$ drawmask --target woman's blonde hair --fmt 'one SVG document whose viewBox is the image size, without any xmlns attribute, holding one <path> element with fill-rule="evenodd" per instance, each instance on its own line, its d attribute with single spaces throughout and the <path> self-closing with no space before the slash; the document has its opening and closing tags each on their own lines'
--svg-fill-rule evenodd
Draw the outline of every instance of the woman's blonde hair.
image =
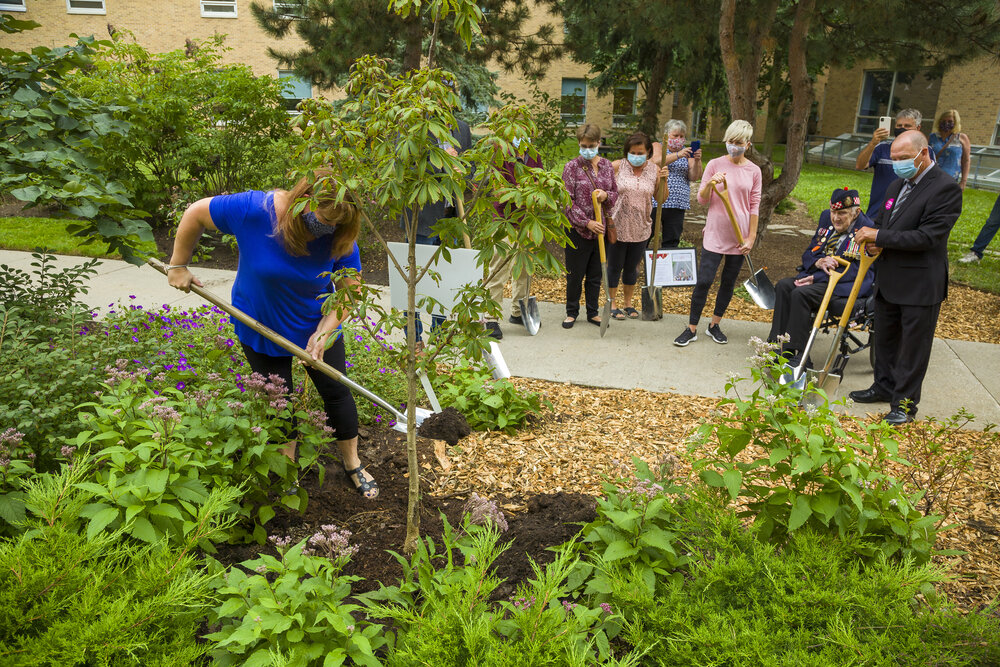
<svg viewBox="0 0 1000 667">
<path fill-rule="evenodd" d="M 724 138 L 724 142 L 741 141 L 748 144 L 751 140 L 753 135 L 753 127 L 747 120 L 734 120 L 727 128 Z"/>
<path fill-rule="evenodd" d="M 361 214 L 359 209 L 353 201 L 336 202 L 335 187 L 336 183 L 332 176 L 332 170 L 320 169 L 314 172 L 319 191 L 316 195 L 317 204 L 313 212 L 325 223 L 335 228 L 331 249 L 331 258 L 336 259 L 348 255 L 352 250 L 360 230 Z M 313 238 L 302 218 L 302 213 L 293 216 L 292 211 L 296 200 L 314 195 L 313 183 L 306 177 L 302 177 L 288 193 L 287 206 L 282 210 L 276 210 L 275 235 L 281 238 L 285 250 L 292 256 L 304 256 L 308 254 L 306 244 Z"/>
<path fill-rule="evenodd" d="M 951 116 L 954 121 L 954 127 L 951 131 L 957 135 L 961 134 L 961 122 L 959 112 L 953 108 L 945 111 L 938 117 L 933 129 L 934 132 L 940 133 L 940 122 L 946 117 Z"/>
</svg>

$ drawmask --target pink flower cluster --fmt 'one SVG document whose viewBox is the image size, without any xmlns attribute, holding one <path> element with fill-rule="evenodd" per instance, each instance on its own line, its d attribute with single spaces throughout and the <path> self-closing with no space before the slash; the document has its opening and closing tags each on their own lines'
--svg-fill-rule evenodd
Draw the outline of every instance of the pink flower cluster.
<svg viewBox="0 0 1000 667">
<path fill-rule="evenodd" d="M 359 551 L 360 546 L 348 544 L 352 533 L 346 529 L 340 530 L 334 525 L 323 525 L 320 530 L 308 539 L 308 547 L 303 550 L 303 554 L 325 557 L 331 560 L 348 559 Z"/>
<path fill-rule="evenodd" d="M 494 523 L 501 532 L 506 532 L 509 526 L 502 511 L 498 507 L 495 502 L 480 496 L 477 493 L 473 492 L 463 508 L 463 513 L 468 514 L 470 522 L 477 525 L 484 525 L 488 522 Z"/>
</svg>

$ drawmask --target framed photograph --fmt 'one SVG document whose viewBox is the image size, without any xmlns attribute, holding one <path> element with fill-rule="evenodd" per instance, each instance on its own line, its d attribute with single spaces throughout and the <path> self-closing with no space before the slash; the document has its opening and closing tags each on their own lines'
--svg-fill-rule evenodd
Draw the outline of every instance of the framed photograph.
<svg viewBox="0 0 1000 667">
<path fill-rule="evenodd" d="M 656 267 L 656 274 L 653 280 L 653 285 L 666 287 L 679 286 L 694 286 L 697 279 L 697 265 L 695 248 L 679 248 L 677 249 L 662 249 L 657 252 Z M 645 268 L 647 277 L 652 274 L 653 251 L 646 251 L 646 263 Z"/>
</svg>

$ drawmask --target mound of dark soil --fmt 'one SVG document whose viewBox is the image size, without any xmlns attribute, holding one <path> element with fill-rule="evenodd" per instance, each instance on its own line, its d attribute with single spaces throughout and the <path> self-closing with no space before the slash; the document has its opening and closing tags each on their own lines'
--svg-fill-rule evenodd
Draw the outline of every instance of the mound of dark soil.
<svg viewBox="0 0 1000 667">
<path fill-rule="evenodd" d="M 471 430 L 466 418 L 453 407 L 448 407 L 440 412 L 431 415 L 424 419 L 419 428 L 418 433 L 421 437 L 446 441 L 451 446 L 456 445 L 460 439 L 470 434 Z"/>
</svg>

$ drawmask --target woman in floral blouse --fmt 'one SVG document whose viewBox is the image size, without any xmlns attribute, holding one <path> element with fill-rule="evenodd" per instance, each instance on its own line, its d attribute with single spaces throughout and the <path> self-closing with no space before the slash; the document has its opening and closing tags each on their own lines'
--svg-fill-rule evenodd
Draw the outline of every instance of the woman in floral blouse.
<svg viewBox="0 0 1000 667">
<path fill-rule="evenodd" d="M 568 243 L 565 249 L 565 261 L 567 273 L 566 306 L 567 317 L 561 326 L 568 329 L 574 325 L 579 315 L 581 287 L 584 283 L 587 319 L 591 324 L 600 325 L 598 304 L 601 282 L 601 271 L 597 235 L 605 233 L 605 224 L 597 221 L 593 206 L 592 193 L 596 193 L 603 210 L 603 221 L 610 225 L 610 212 L 617 199 L 618 195 L 614 169 L 610 161 L 597 155 L 602 131 L 595 124 L 584 124 L 576 131 L 581 155 L 568 162 L 563 171 L 563 179 L 571 199 L 571 204 L 565 211 L 571 223 Z"/>
<path fill-rule="evenodd" d="M 652 207 L 652 197 L 657 181 L 658 168 L 649 158 L 653 150 L 652 141 L 645 133 L 637 132 L 627 139 L 624 146 L 624 159 L 613 162 L 619 196 L 612 210 L 612 216 L 617 229 L 617 242 L 608 248 L 608 285 L 613 308 L 611 314 L 614 319 L 639 318 L 639 313 L 632 305 L 635 287 L 638 279 L 638 268 L 643 256 L 651 231 L 650 211 Z M 624 309 L 614 308 L 619 280 L 623 283 Z M 667 166 L 660 175 L 667 177 Z"/>
</svg>

